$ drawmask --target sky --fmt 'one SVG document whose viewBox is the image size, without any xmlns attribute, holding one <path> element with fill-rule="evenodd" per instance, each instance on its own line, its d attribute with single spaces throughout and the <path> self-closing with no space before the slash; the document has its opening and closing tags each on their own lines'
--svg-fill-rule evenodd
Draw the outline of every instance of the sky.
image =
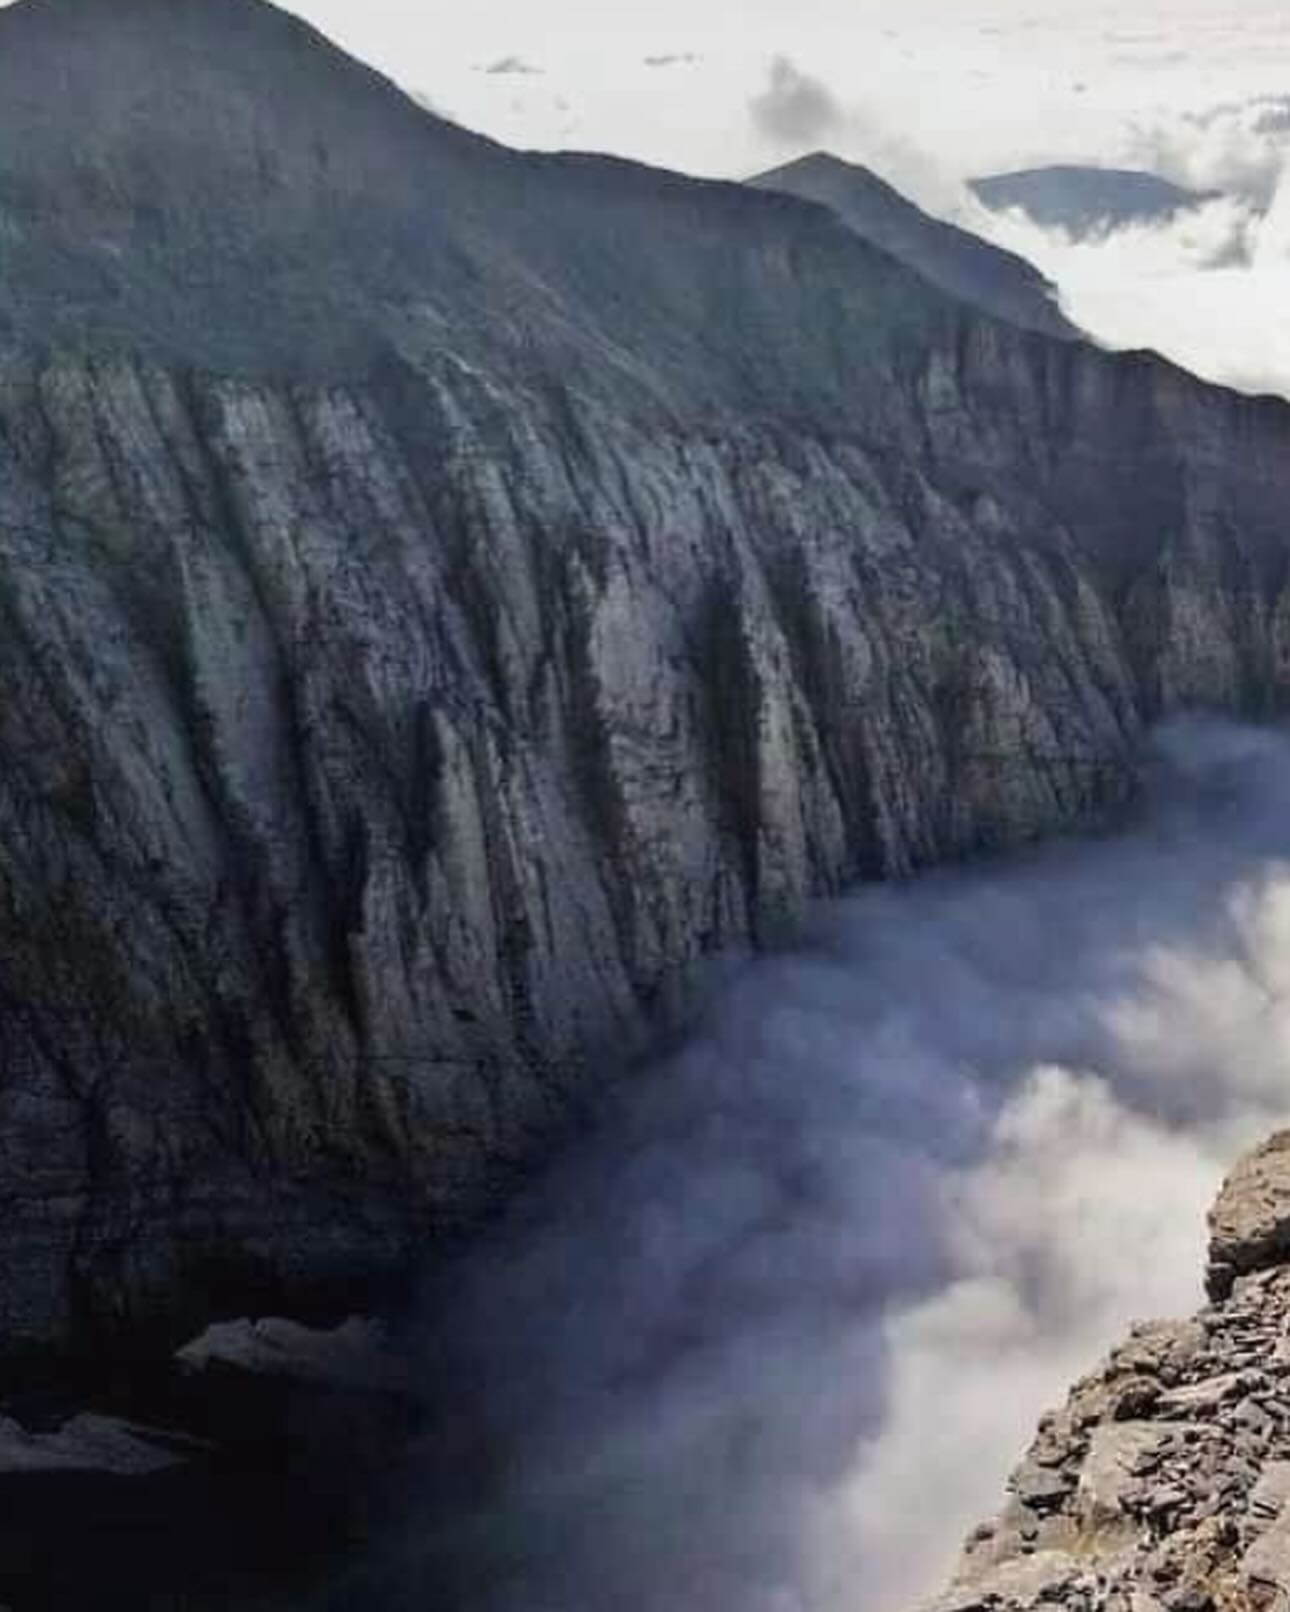
<svg viewBox="0 0 1290 1612">
<path fill-rule="evenodd" d="M 1227 100 L 1285 89 L 1284 48 L 1290 41 L 1290 11 L 1272 0 L 1132 0 L 1116 5 L 1057 0 L 905 0 L 900 7 L 876 0 L 663 0 L 630 10 L 587 0 L 474 0 L 470 6 L 421 0 L 299 0 L 292 8 L 458 120 L 516 145 L 600 149 L 707 175 L 741 176 L 782 159 L 797 142 L 759 125 L 749 108 L 781 58 L 820 82 L 839 112 L 828 141 L 843 155 L 865 156 L 877 129 L 918 147 L 950 173 L 1053 158 L 1123 160 L 1133 153 L 1138 127 Z"/>
</svg>

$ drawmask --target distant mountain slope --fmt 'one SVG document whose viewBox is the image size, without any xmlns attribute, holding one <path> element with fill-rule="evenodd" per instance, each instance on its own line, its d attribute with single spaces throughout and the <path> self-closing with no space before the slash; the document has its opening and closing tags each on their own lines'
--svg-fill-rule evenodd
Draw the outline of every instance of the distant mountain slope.
<svg viewBox="0 0 1290 1612">
<path fill-rule="evenodd" d="M 845 884 L 1087 823 L 1130 797 L 1144 725 L 1183 704 L 1260 714 L 1290 709 L 1290 409 L 1215 391 L 1150 356 L 1115 356 L 984 316 L 868 243 L 823 206 L 749 186 L 706 184 L 608 159 L 517 155 L 439 121 L 296 21 L 256 0 L 25 0 L 0 10 L 0 1216 L 0 1355 L 191 1330 L 207 1319 L 345 1301 L 502 1197 L 542 1144 L 676 1012 L 695 968 L 722 948 L 777 938 L 816 898 Z"/>
<path fill-rule="evenodd" d="M 1080 334 L 1059 310 L 1053 288 L 1037 269 L 1018 256 L 993 246 L 961 228 L 931 217 L 866 168 L 845 162 L 827 153 L 816 153 L 748 181 L 752 185 L 829 205 L 859 236 L 890 254 L 936 286 L 976 308 L 1024 328 L 1068 339 Z"/>
<path fill-rule="evenodd" d="M 1148 172 L 1073 165 L 1055 165 L 970 180 L 970 187 L 982 203 L 995 212 L 1018 208 L 1040 227 L 1063 229 L 1078 239 L 1138 224 L 1159 222 L 1218 198 L 1220 193 L 1192 191 Z"/>
</svg>

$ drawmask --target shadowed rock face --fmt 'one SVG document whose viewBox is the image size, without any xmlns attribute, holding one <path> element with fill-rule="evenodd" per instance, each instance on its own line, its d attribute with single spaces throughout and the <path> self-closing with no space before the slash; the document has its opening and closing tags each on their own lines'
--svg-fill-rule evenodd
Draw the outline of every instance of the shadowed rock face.
<svg viewBox="0 0 1290 1612">
<path fill-rule="evenodd" d="M 1282 1133 L 1237 1165 L 1211 1212 L 1210 1284 L 1215 1303 L 1188 1322 L 1140 1324 L 1100 1369 L 1076 1386 L 1065 1407 L 1044 1419 L 1032 1449 L 1012 1477 L 1006 1510 L 971 1536 L 953 1587 L 926 1612 L 1026 1612 L 1056 1605 L 1074 1612 L 1284 1612 L 1290 1605 L 1290 1253 L 1283 1225 L 1290 1206 L 1290 1133 Z"/>
<path fill-rule="evenodd" d="M 249 0 L 23 0 L 0 15 L 0 687 L 0 1338 L 14 1352 L 332 1298 L 404 1265 L 429 1234 L 477 1214 L 593 1085 L 673 1014 L 691 966 L 723 947 L 776 937 L 811 897 L 872 877 L 1078 825 L 1129 797 L 1143 724 L 1186 702 L 1254 715 L 1284 710 L 1289 679 L 1288 412 L 1208 389 L 1152 358 L 1116 358 L 986 321 L 940 295 L 812 204 L 589 158 L 521 158 L 438 122 L 284 16 Z"/>
<path fill-rule="evenodd" d="M 890 254 L 937 287 L 978 310 L 1018 326 L 1058 338 L 1076 339 L 1080 333 L 1059 310 L 1055 289 L 1032 264 L 963 230 L 926 214 L 869 170 L 843 161 L 827 153 L 815 153 L 749 181 L 760 188 L 816 201 L 829 207 L 862 238 Z"/>
</svg>

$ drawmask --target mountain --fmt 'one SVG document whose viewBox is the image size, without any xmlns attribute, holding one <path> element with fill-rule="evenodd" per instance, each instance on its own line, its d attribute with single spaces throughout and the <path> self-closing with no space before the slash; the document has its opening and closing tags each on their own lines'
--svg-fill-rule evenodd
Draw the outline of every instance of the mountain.
<svg viewBox="0 0 1290 1612">
<path fill-rule="evenodd" d="M 946 296 L 814 203 L 583 156 L 520 156 L 439 121 L 295 21 L 254 0 L 25 0 L 0 11 L 0 1189 L 0 1333 L 8 1356 L 189 1333 L 211 1316 L 325 1311 L 350 1302 L 506 1195 L 519 1172 L 684 1008 L 696 969 L 721 949 L 780 937 L 811 900 L 847 884 L 1089 823 L 1132 797 L 1143 727 L 1184 703 L 1268 715 L 1290 704 L 1290 409 L 1209 388 L 1149 355 L 1116 356 L 999 323 Z"/>
<path fill-rule="evenodd" d="M 1006 1510 L 973 1534 L 953 1586 L 928 1612 L 1028 1612 L 1040 1606 L 1086 1609 L 1124 1606 L 1151 1612 L 1284 1606 L 1290 1599 L 1290 1407 L 1284 1397 L 1290 1323 L 1290 1134 L 1281 1133 L 1239 1164 L 1211 1211 L 1210 1306 L 1190 1321 L 1140 1324 L 1108 1361 L 1075 1388 L 1066 1405 L 1046 1418 L 1027 1458 L 1012 1477 Z"/>
<path fill-rule="evenodd" d="M 932 284 L 973 307 L 1018 326 L 1060 338 L 1075 339 L 1079 333 L 1060 312 L 1052 285 L 1026 260 L 993 246 L 964 230 L 926 214 L 872 172 L 821 151 L 748 181 L 760 189 L 788 194 L 827 205 L 862 238 L 898 259 Z"/>
<path fill-rule="evenodd" d="M 1148 172 L 1075 165 L 1057 165 L 978 178 L 969 182 L 969 187 L 983 204 L 996 213 L 1018 208 L 1040 227 L 1062 229 L 1078 240 L 1093 237 L 1131 226 L 1167 222 L 1177 215 L 1221 198 L 1221 192 L 1189 190 Z"/>
</svg>

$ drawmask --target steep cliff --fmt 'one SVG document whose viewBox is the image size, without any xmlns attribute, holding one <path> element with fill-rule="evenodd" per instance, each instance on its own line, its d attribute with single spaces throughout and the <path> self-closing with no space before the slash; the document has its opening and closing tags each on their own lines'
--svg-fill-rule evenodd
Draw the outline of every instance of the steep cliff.
<svg viewBox="0 0 1290 1612">
<path fill-rule="evenodd" d="M 10 1353 L 287 1303 L 399 1268 L 430 1232 L 474 1214 L 589 1086 L 667 1016 L 692 964 L 726 945 L 775 937 L 809 899 L 846 883 L 1083 823 L 1131 794 L 1138 735 L 1158 713 L 1191 701 L 1254 715 L 1284 709 L 1290 689 L 1290 414 L 1207 388 L 1150 357 L 1119 358 L 990 323 L 943 297 L 811 204 L 588 158 L 518 157 L 438 121 L 257 0 L 24 0 L 0 13 L 0 1053 L 0 1336 Z"/>
<path fill-rule="evenodd" d="M 1283 1132 L 1242 1162 L 1225 1185 L 1211 1214 L 1210 1307 L 1186 1322 L 1141 1324 L 1103 1366 L 1076 1387 L 1066 1405 L 1043 1421 L 1035 1444 L 1011 1480 L 1011 1499 L 1002 1515 L 973 1534 L 953 1588 L 928 1612 L 1026 1612 L 1049 1605 L 1080 1612 L 1285 1612 L 1290 1602 L 1290 1134 Z"/>
</svg>

